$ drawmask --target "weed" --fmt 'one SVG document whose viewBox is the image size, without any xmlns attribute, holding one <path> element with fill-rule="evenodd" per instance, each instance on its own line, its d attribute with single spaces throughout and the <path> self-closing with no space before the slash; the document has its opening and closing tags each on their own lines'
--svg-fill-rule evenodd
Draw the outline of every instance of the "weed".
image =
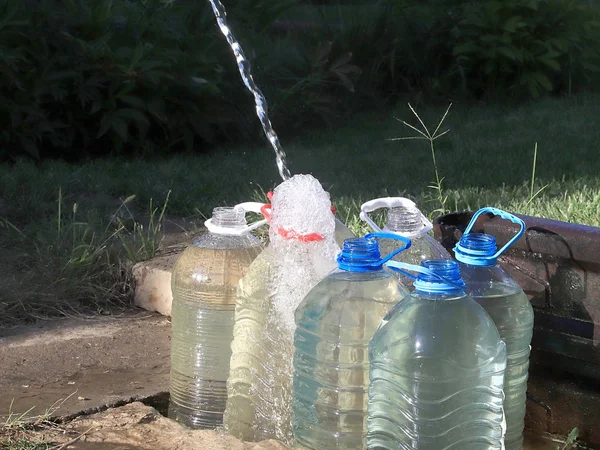
<svg viewBox="0 0 600 450">
<path fill-rule="evenodd" d="M 560 445 L 556 447 L 556 450 L 569 450 L 573 449 L 576 444 L 577 439 L 579 435 L 579 429 L 576 427 L 571 430 L 571 431 L 568 435 L 565 443 L 561 446 Z"/>
<path fill-rule="evenodd" d="M 432 134 L 409 102 L 408 105 L 411 111 L 415 116 L 423 128 L 423 130 L 421 130 L 400 119 L 396 119 L 398 120 L 411 129 L 419 133 L 419 136 L 403 137 L 390 139 L 391 141 L 421 139 L 427 140 L 429 143 L 436 181 L 430 188 L 435 190 L 437 194 L 437 199 L 439 203 L 440 207 L 432 212 L 444 215 L 447 211 L 446 205 L 447 199 L 443 194 L 443 188 L 442 183 L 445 178 L 440 178 L 439 171 L 436 159 L 436 155 L 434 145 L 434 141 L 448 133 L 450 129 L 440 132 L 440 129 L 449 112 L 452 105 L 451 102 L 449 105 Z"/>
<path fill-rule="evenodd" d="M 0 423 L 0 450 L 58 450 L 64 448 L 64 446 L 50 442 L 40 442 L 39 439 L 32 437 L 30 431 L 50 430 L 56 430 L 60 427 L 50 420 L 51 418 L 69 398 L 76 394 L 74 392 L 63 399 L 58 400 L 50 406 L 40 415 L 31 415 L 33 407 L 22 413 L 15 413 L 13 410 L 13 402 L 11 402 L 7 416 L 3 423 Z"/>
<path fill-rule="evenodd" d="M 550 185 L 547 184 L 543 186 L 534 193 L 535 183 L 535 175 L 537 163 L 537 157 L 538 143 L 536 142 L 534 147 L 534 151 L 532 169 L 530 192 L 529 198 L 527 202 L 526 207 L 528 207 L 535 198 L 545 189 Z"/>
<path fill-rule="evenodd" d="M 165 216 L 171 191 L 169 191 L 161 208 L 155 206 L 151 197 L 149 204 L 149 216 L 147 225 L 134 220 L 132 226 L 130 233 L 125 234 L 120 232 L 117 235 L 126 253 L 128 260 L 134 263 L 150 259 L 156 255 L 162 241 L 162 233 Z M 119 230 L 125 230 L 126 226 L 116 213 L 114 216 L 120 226 Z M 127 204 L 136 197 L 131 196 L 124 200 L 121 206 L 127 209 Z M 128 213 L 132 216 L 131 212 Z"/>
</svg>

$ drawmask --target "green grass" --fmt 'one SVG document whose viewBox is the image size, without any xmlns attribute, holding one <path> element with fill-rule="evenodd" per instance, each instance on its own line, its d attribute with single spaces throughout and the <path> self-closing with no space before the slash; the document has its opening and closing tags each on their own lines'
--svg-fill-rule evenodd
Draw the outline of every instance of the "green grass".
<svg viewBox="0 0 600 450">
<path fill-rule="evenodd" d="M 26 163 L 0 166 L 0 196 L 7 206 L 4 221 L 0 221 L 0 244 L 4 250 L 0 265 L 15 267 L 29 289 L 22 290 L 17 283 L 0 293 L 0 319 L 45 316 L 68 310 L 112 311 L 111 304 L 125 304 L 131 292 L 128 280 L 122 276 L 130 266 L 129 260 L 146 258 L 155 252 L 160 220 L 149 230 L 125 218 L 110 225 L 109 218 L 117 212 L 124 213 L 129 209 L 158 218 L 168 197 L 168 216 L 195 216 L 200 222 L 216 205 L 229 205 L 248 200 L 265 200 L 264 193 L 280 183 L 271 150 L 265 140 L 264 146 L 224 147 L 204 155 L 179 155 L 157 161 L 105 159 L 75 166 L 60 162 Z M 483 206 L 494 206 L 514 212 L 600 227 L 600 94 L 583 94 L 573 97 L 528 103 L 519 107 L 454 104 L 441 129 L 450 131 L 434 142 L 445 207 L 449 210 L 477 209 Z M 394 110 L 360 116 L 340 130 L 307 131 L 303 137 L 283 142 L 291 173 L 313 173 L 330 193 L 340 215 L 357 233 L 367 231 L 356 215 L 362 202 L 379 196 L 411 196 L 432 219 L 440 207 L 438 192 L 428 187 L 436 180 L 428 141 L 390 139 L 416 134 L 393 117 L 419 125 L 406 104 Z M 415 108 L 429 128 L 434 129 L 448 105 Z M 532 167 L 536 141 L 538 146 L 535 181 L 532 185 Z M 61 228 L 58 219 L 59 197 L 61 209 Z M 123 244 L 134 246 L 124 253 Z"/>
</svg>

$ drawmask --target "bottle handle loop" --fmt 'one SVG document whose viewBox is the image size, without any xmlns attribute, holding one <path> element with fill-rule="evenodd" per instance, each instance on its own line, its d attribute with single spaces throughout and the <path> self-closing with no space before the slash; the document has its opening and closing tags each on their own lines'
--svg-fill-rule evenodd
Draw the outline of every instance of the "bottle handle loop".
<svg viewBox="0 0 600 450">
<path fill-rule="evenodd" d="M 456 288 L 460 289 L 464 289 L 464 285 L 456 283 L 448 279 L 425 267 L 407 263 L 403 262 L 394 261 L 390 261 L 385 264 L 389 269 L 398 272 L 415 280 L 418 278 L 418 275 L 413 275 L 408 271 L 411 271 L 432 276 L 438 279 L 442 282 Z"/>
<path fill-rule="evenodd" d="M 361 206 L 360 218 L 364 221 L 376 232 L 382 232 L 381 228 L 378 227 L 368 214 L 378 209 L 385 208 L 392 209 L 390 208 L 403 207 L 409 209 L 414 209 L 418 211 L 423 225 L 423 228 L 419 231 L 406 234 L 407 237 L 415 237 L 426 233 L 433 229 L 433 225 L 422 212 L 418 209 L 416 205 L 412 200 L 402 197 L 386 197 L 384 198 L 379 198 L 368 201 Z"/>
<path fill-rule="evenodd" d="M 211 232 L 218 234 L 241 236 L 250 232 L 250 231 L 254 230 L 267 223 L 267 219 L 260 220 L 244 227 L 224 227 L 214 224 L 211 218 L 204 222 L 205 227 Z M 255 202 L 244 202 L 234 206 L 237 210 L 238 208 L 243 209 L 245 213 L 251 212 L 261 214 L 261 210 L 264 205 L 263 203 Z"/>
<path fill-rule="evenodd" d="M 485 213 L 490 213 L 516 224 L 520 226 L 520 230 L 500 249 L 489 259 L 496 259 L 507 249 L 524 234 L 526 226 L 523 220 L 512 214 L 494 207 L 484 207 L 477 211 L 473 216 L 463 234 L 464 236 L 470 232 L 479 216 Z"/>
<path fill-rule="evenodd" d="M 390 239 L 402 242 L 403 244 L 401 247 L 391 252 L 387 255 L 381 258 L 379 262 L 372 265 L 377 266 L 385 264 L 389 261 L 395 256 L 399 253 L 411 247 L 411 241 L 409 238 L 392 233 L 380 232 L 374 232 L 365 235 L 364 238 Z"/>
</svg>

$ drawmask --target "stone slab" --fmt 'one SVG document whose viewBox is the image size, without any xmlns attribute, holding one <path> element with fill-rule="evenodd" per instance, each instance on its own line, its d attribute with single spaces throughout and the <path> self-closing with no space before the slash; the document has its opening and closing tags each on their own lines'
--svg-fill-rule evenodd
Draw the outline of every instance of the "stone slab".
<svg viewBox="0 0 600 450">
<path fill-rule="evenodd" d="M 190 430 L 163 416 L 156 410 L 139 402 L 134 402 L 123 406 L 87 416 L 82 416 L 59 428 L 53 428 L 40 432 L 31 432 L 28 437 L 31 441 L 55 445 L 62 445 L 63 450 L 91 450 L 95 449 L 112 450 L 174 450 L 284 450 L 288 448 L 273 440 L 256 443 L 245 443 L 231 436 L 213 430 Z"/>
</svg>

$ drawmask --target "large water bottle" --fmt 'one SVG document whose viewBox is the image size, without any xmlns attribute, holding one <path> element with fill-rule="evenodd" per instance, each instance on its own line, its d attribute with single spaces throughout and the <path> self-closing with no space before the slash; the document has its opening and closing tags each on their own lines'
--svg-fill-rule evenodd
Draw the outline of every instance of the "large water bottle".
<svg viewBox="0 0 600 450">
<path fill-rule="evenodd" d="M 360 218 L 368 224 L 373 230 L 396 234 L 410 239 L 412 244 L 410 248 L 396 255 L 392 260 L 417 265 L 425 260 L 438 259 L 452 259 L 444 247 L 428 234 L 434 227 L 424 214 L 419 210 L 414 202 L 406 198 L 400 197 L 389 197 L 375 199 L 365 203 L 361 207 Z M 368 215 L 368 214 L 382 208 L 388 208 L 386 225 L 382 231 Z M 398 242 L 392 239 L 382 239 L 380 245 L 382 253 L 390 253 L 400 246 Z M 414 280 L 408 276 L 397 272 L 396 274 L 401 282 L 412 290 Z"/>
<path fill-rule="evenodd" d="M 451 260 L 423 261 L 420 267 L 391 262 L 390 266 L 421 272 L 414 284 L 415 290 L 394 307 L 387 315 L 382 326 L 375 334 L 369 346 L 369 355 L 371 363 L 366 443 L 369 450 L 437 450 L 443 449 L 478 450 L 499 450 L 503 448 L 503 385 L 506 362 L 506 349 L 493 322 L 482 308 L 464 290 L 457 263 Z"/>
<path fill-rule="evenodd" d="M 315 178 L 309 175 L 296 175 L 282 183 L 274 190 L 271 204 L 263 208 L 264 215 L 270 218 L 270 244 L 253 263 L 239 285 L 236 309 L 226 411 L 224 417 L 225 428 L 230 434 L 247 441 L 276 439 L 289 446 L 293 443 L 292 424 L 293 342 L 295 327 L 294 312 L 309 291 L 336 267 L 336 257 L 340 250 L 335 241 L 335 222 L 329 195 Z"/>
<path fill-rule="evenodd" d="M 407 289 L 397 283 L 396 279 L 390 272 L 383 269 L 383 263 L 402 250 L 410 245 L 410 241 L 402 237 L 380 233 L 376 233 L 365 237 L 346 240 L 338 259 L 339 269 L 330 274 L 309 292 L 296 311 L 296 322 L 294 364 L 294 377 L 293 430 L 296 442 L 304 448 L 315 450 L 359 450 L 363 448 L 366 430 L 365 424 L 367 408 L 369 375 L 368 344 L 386 313 L 408 293 Z M 402 246 L 385 258 L 381 258 L 378 243 L 375 237 L 388 237 L 399 241 Z"/>
<path fill-rule="evenodd" d="M 169 417 L 191 428 L 214 428 L 221 425 L 226 401 L 226 381 L 229 374 L 230 346 L 232 339 L 237 285 L 252 262 L 262 250 L 261 242 L 249 232 L 261 225 L 264 221 L 248 226 L 245 218 L 246 209 L 252 210 L 261 204 L 246 203 L 235 207 L 219 207 L 214 209 L 212 218 L 205 222 L 208 232 L 198 237 L 183 253 L 176 263 L 172 275 L 172 333 Z"/>
<path fill-rule="evenodd" d="M 507 450 L 522 450 L 530 347 L 533 331 L 534 316 L 532 306 L 521 288 L 497 263 L 497 258 L 513 243 L 522 236 L 525 228 L 524 222 L 516 216 L 495 208 L 483 208 L 475 214 L 455 249 L 455 256 L 459 263 L 461 275 L 467 287 L 467 291 L 488 313 L 494 321 L 502 338 L 506 344 L 508 359 L 504 388 L 505 398 L 504 404 L 507 426 L 505 445 Z M 495 239 L 492 235 L 470 232 L 475 221 L 482 213 L 492 213 L 520 225 L 520 231 L 506 244 L 498 252 Z"/>
</svg>

